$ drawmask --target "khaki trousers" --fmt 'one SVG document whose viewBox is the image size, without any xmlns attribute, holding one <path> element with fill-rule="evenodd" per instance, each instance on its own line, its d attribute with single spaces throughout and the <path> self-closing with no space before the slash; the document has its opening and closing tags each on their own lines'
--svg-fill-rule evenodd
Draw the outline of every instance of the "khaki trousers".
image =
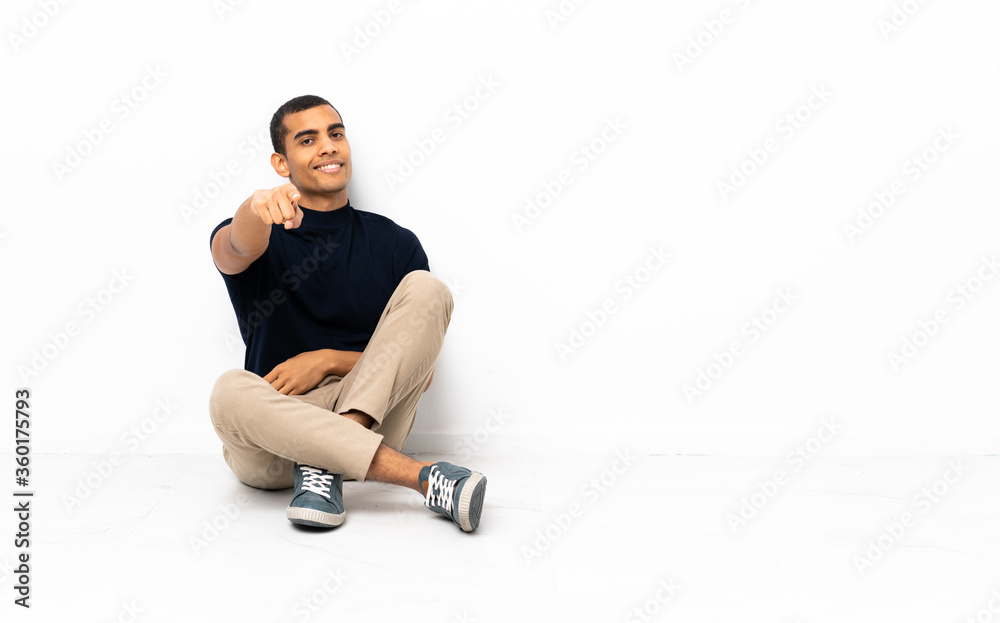
<svg viewBox="0 0 1000 623">
<path fill-rule="evenodd" d="M 302 395 L 284 396 L 256 374 L 242 369 L 226 371 L 217 381 L 210 396 L 209 409 L 215 431 L 222 441 L 224 459 L 241 482 L 264 490 L 293 487 L 293 464 L 300 463 L 343 474 L 346 479 L 364 480 L 380 442 L 401 452 L 414 420 L 419 401 L 440 352 L 454 306 L 448 286 L 425 270 L 409 272 L 393 293 L 364 352 L 353 369 L 345 376 L 328 375 L 317 387 Z M 358 409 L 375 419 L 370 430 L 339 414 Z"/>
</svg>

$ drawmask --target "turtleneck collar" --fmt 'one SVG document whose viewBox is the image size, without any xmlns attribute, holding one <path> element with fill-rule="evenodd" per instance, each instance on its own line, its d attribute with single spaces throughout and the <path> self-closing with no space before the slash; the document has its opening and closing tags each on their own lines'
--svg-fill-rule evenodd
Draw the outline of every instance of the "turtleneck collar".
<svg viewBox="0 0 1000 623">
<path fill-rule="evenodd" d="M 345 226 L 351 222 L 354 212 L 353 208 L 348 200 L 347 204 L 340 208 L 329 211 L 321 211 L 313 210 L 301 205 L 299 206 L 303 212 L 302 227 L 312 229 L 327 229 Z"/>
</svg>

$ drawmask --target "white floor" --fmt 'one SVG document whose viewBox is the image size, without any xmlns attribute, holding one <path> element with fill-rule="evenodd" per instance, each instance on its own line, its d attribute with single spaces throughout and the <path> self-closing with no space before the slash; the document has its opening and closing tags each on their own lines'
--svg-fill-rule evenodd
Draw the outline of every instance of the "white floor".
<svg viewBox="0 0 1000 623">
<path fill-rule="evenodd" d="M 108 457 L 35 455 L 36 497 L 32 500 L 31 611 L 13 606 L 13 513 L 3 520 L 0 579 L 2 621 L 375 621 L 688 621 L 855 622 L 1000 620 L 1000 457 L 936 458 L 818 458 L 796 470 L 768 459 L 697 456 L 594 457 L 552 458 L 509 456 L 475 457 L 469 464 L 489 477 L 483 523 L 471 536 L 425 509 L 416 493 L 374 483 L 346 483 L 347 523 L 331 532 L 306 531 L 288 523 L 283 513 L 291 493 L 258 491 L 240 484 L 217 455 L 130 456 L 99 483 L 94 463 Z M 69 510 L 67 502 L 87 476 L 97 488 Z M 746 522 L 733 527 L 744 499 Z"/>
</svg>

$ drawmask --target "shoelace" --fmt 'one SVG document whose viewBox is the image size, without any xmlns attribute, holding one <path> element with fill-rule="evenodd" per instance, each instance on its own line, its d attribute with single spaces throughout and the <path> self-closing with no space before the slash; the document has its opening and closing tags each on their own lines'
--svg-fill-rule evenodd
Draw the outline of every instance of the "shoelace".
<svg viewBox="0 0 1000 623">
<path fill-rule="evenodd" d="M 330 497 L 329 491 L 333 481 L 334 475 L 324 470 L 302 465 L 300 468 L 304 475 L 302 490 L 315 493 L 329 499 Z"/>
<path fill-rule="evenodd" d="M 437 466 L 431 466 L 428 482 L 425 506 L 431 508 L 432 504 L 442 507 L 447 512 L 451 512 L 453 501 L 454 491 L 457 481 L 448 478 L 439 470 Z"/>
</svg>

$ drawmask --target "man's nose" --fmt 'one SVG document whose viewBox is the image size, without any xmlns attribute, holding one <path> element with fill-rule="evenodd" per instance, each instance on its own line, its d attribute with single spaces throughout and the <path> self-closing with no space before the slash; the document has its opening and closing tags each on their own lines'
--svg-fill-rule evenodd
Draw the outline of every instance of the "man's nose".
<svg viewBox="0 0 1000 623">
<path fill-rule="evenodd" d="M 321 154 L 331 154 L 337 152 L 337 148 L 336 143 L 333 139 L 328 136 L 320 139 L 320 146 Z"/>
</svg>

